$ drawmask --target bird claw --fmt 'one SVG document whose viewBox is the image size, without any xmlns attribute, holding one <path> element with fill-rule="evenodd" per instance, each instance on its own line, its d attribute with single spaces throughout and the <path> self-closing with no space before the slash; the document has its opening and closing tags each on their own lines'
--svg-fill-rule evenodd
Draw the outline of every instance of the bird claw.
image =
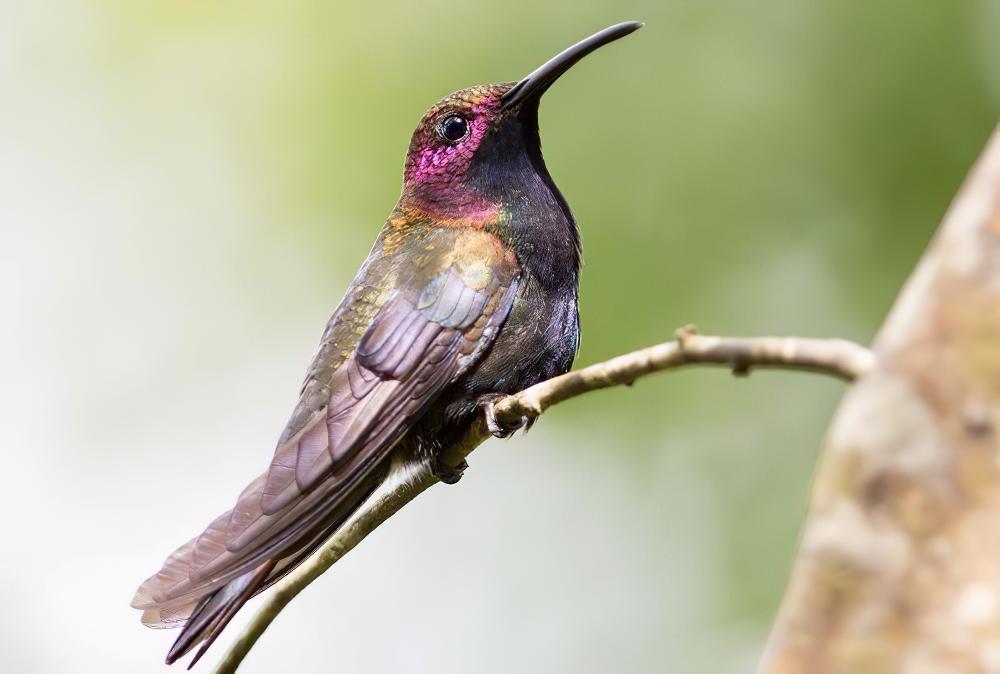
<svg viewBox="0 0 1000 674">
<path fill-rule="evenodd" d="M 484 411 L 487 429 L 494 437 L 503 439 L 509 437 L 515 432 L 523 428 L 526 432 L 533 424 L 535 420 L 526 416 L 521 416 L 517 424 L 513 426 L 505 426 L 499 422 L 496 416 L 495 409 L 495 403 L 506 396 L 502 394 L 491 394 L 480 399 L 479 403 Z"/>
<path fill-rule="evenodd" d="M 438 458 L 433 461 L 432 470 L 433 474 L 442 482 L 449 485 L 456 484 L 461 478 L 468 466 L 467 462 L 463 460 L 456 466 L 447 465 Z"/>
</svg>

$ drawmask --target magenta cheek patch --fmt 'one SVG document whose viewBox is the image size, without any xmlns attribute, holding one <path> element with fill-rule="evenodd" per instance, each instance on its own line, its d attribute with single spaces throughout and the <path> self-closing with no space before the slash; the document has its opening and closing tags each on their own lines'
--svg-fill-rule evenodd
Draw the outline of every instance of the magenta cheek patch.
<svg viewBox="0 0 1000 674">
<path fill-rule="evenodd" d="M 465 176 L 474 154 L 500 110 L 500 97 L 483 91 L 450 96 L 429 111 L 414 135 L 407 158 L 404 179 L 406 185 L 417 186 L 424 190 L 447 190 Z M 459 114 L 468 120 L 468 133 L 460 141 L 448 142 L 436 132 L 438 119 L 450 113 Z M 428 196 L 439 196 L 446 199 L 446 194 Z"/>
</svg>

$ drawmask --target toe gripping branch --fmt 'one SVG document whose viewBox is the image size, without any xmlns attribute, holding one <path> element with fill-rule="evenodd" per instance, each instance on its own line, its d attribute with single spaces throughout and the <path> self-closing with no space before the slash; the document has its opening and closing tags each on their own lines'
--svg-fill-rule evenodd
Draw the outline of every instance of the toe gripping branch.
<svg viewBox="0 0 1000 674">
<path fill-rule="evenodd" d="M 507 438 L 520 429 L 529 430 L 536 419 L 528 416 L 521 416 L 515 425 L 504 424 L 497 418 L 495 404 L 507 396 L 503 394 L 488 394 L 480 398 L 477 404 L 483 411 L 488 432 L 496 438 Z M 447 484 L 454 484 L 458 482 L 468 467 L 467 461 L 462 460 L 458 465 L 452 466 L 442 461 L 441 457 L 436 457 L 433 462 L 432 471 L 439 480 Z"/>
<path fill-rule="evenodd" d="M 496 438 L 508 438 L 515 432 L 523 428 L 527 432 L 536 420 L 527 416 L 521 416 L 517 423 L 513 425 L 506 425 L 502 423 L 497 419 L 495 407 L 496 402 L 506 397 L 504 394 L 491 394 L 480 399 L 479 405 L 483 408 L 488 431 Z"/>
</svg>

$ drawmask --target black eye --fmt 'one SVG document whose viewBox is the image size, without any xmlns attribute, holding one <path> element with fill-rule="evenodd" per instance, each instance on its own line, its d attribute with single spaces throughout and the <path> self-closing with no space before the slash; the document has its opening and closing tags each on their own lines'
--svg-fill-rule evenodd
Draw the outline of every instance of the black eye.
<svg viewBox="0 0 1000 674">
<path fill-rule="evenodd" d="M 450 115 L 438 123 L 437 127 L 437 131 L 441 138 L 449 142 L 456 142 L 466 136 L 468 131 L 468 127 L 466 119 L 458 115 Z"/>
</svg>

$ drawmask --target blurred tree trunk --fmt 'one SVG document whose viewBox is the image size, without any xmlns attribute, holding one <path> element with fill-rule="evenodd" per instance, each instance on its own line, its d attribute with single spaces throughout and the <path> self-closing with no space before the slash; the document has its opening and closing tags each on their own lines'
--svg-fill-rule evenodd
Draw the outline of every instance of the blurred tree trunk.
<svg viewBox="0 0 1000 674">
<path fill-rule="evenodd" d="M 828 432 L 797 559 L 759 671 L 763 674 L 954 674 L 1000 672 L 1000 133 L 998 129 L 946 215 L 942 226 L 894 306 L 875 343 L 876 366 L 849 389 Z"/>
</svg>

